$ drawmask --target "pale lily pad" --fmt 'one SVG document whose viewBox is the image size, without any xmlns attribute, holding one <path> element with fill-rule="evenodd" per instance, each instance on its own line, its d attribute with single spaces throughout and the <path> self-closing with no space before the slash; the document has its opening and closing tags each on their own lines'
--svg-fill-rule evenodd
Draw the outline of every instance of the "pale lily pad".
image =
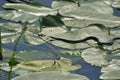
<svg viewBox="0 0 120 80">
<path fill-rule="evenodd" d="M 70 6 L 71 5 L 76 6 L 74 7 L 78 7 L 76 4 L 70 1 L 64 1 L 60 0 L 58 1 L 53 1 L 52 4 L 52 8 L 54 9 L 58 9 L 58 10 L 62 8 L 60 7 L 66 6 L 66 4 Z"/>
<path fill-rule="evenodd" d="M 68 71 L 75 70 L 80 68 L 80 65 L 73 65 L 71 61 L 70 60 L 66 60 L 62 59 L 64 60 L 60 59 L 62 60 L 54 60 L 56 61 L 52 60 L 39 60 L 35 61 L 23 62 L 17 65 L 17 67 L 30 70 L 35 71 Z"/>
<path fill-rule="evenodd" d="M 1 35 L 2 39 L 2 43 L 8 43 L 13 42 L 19 37 L 21 32 L 22 32 L 22 28 L 23 28 L 20 24 L 8 23 L 0 23 Z"/>
<path fill-rule="evenodd" d="M 105 73 L 100 76 L 101 79 L 108 80 L 119 80 L 120 78 L 120 70 L 112 70 L 114 71 L 110 71 Z"/>
<path fill-rule="evenodd" d="M 58 26 L 59 27 L 52 27 L 42 28 L 42 33 L 47 36 L 50 37 L 48 36 L 52 36 L 58 34 L 65 33 L 67 31 L 66 28 Z"/>
<path fill-rule="evenodd" d="M 26 3 L 28 4 L 22 3 L 16 3 L 18 4 L 10 3 L 6 3 L 1 7 L 9 9 L 14 9 L 20 11 L 25 11 L 29 13 L 30 11 L 30 14 L 34 14 L 40 16 L 45 15 L 56 14 L 56 11 L 51 9 L 51 8 L 43 6 L 44 5 L 37 5 L 37 6 L 33 4 L 30 4 Z"/>
<path fill-rule="evenodd" d="M 12 79 L 13 80 L 54 80 L 52 79 L 57 80 L 90 80 L 86 77 L 81 75 L 73 74 L 66 72 L 62 72 L 56 71 L 58 72 L 54 71 L 55 72 L 51 71 L 53 72 L 49 71 L 51 72 L 34 72 L 36 73 L 27 74 L 20 76 L 17 77 Z"/>
<path fill-rule="evenodd" d="M 111 6 L 114 1 L 115 0 L 102 0 L 102 2 L 110 6 Z"/>
<path fill-rule="evenodd" d="M 22 35 L 20 39 L 20 41 L 22 41 L 24 43 L 30 43 L 36 45 L 46 43 L 38 37 L 38 35 L 40 31 L 41 30 L 37 29 L 39 28 L 34 25 L 29 25 L 23 26 L 19 24 L 13 23 L 0 23 L 1 28 L 2 42 L 5 43 L 11 43 L 16 41 L 20 35 Z M 44 37 L 45 39 L 47 38 L 45 37 Z M 23 32 L 24 30 L 24 34 Z"/>
<path fill-rule="evenodd" d="M 16 4 L 12 3 L 6 3 L 2 6 L 4 7 L 2 8 L 13 9 L 15 10 L 10 10 L 6 11 L 8 10 L 0 11 L 0 17 L 4 19 L 11 20 L 17 22 L 21 22 L 25 23 L 26 22 L 31 23 L 38 20 L 40 15 L 41 16 L 53 15 L 57 14 L 57 11 L 47 7 L 39 5 L 40 6 L 36 6 L 33 4 L 28 4 L 20 3 Z"/>
<path fill-rule="evenodd" d="M 104 67 L 103 66 L 101 72 L 106 73 L 106 72 L 115 71 L 120 71 L 120 60 L 115 60 L 115 59 L 111 61 L 108 66 Z"/>
<path fill-rule="evenodd" d="M 120 1 L 118 0 L 114 0 L 113 4 L 112 2 L 112 7 L 120 9 Z"/>
<path fill-rule="evenodd" d="M 39 19 L 39 17 L 35 15 L 27 13 L 27 12 L 18 11 L 14 10 L 10 10 L 8 11 L 0 11 L 0 17 L 4 19 L 13 21 L 17 22 L 21 22 L 25 23 L 26 22 L 31 23 Z"/>
<path fill-rule="evenodd" d="M 120 78 L 120 54 L 118 53 L 114 53 L 111 58 L 112 58 L 112 60 L 109 64 L 108 66 L 102 67 L 101 73 L 102 72 L 103 73 L 100 77 L 101 79 L 105 79 L 112 80 L 110 79 L 115 80 L 119 80 Z M 114 54 L 114 58 L 113 56 Z M 118 55 L 117 56 L 117 54 L 118 54 Z M 119 58 L 118 59 L 118 57 L 119 57 Z"/>
<path fill-rule="evenodd" d="M 82 49 L 90 47 L 90 45 L 86 43 L 79 43 L 75 44 L 67 43 L 62 41 L 58 41 L 56 40 L 51 42 L 53 43 L 51 44 L 55 44 L 54 45 L 62 48 L 71 49 Z"/>
<path fill-rule="evenodd" d="M 114 28 L 110 29 L 110 34 L 112 35 L 120 38 L 120 34 L 119 36 L 120 32 L 120 29 L 118 25 L 116 28 Z"/>
<path fill-rule="evenodd" d="M 96 48 L 89 48 L 85 50 L 81 53 L 81 57 L 87 62 L 93 65 L 100 66 L 107 65 L 108 63 L 107 59 L 106 58 L 106 51 L 101 50 Z"/>
<path fill-rule="evenodd" d="M 54 7 L 59 9 L 59 14 L 60 14 L 69 18 L 73 17 L 72 18 L 72 19 L 63 20 L 67 26 L 76 27 L 80 27 L 78 28 L 84 27 L 90 24 L 94 24 L 97 23 L 105 25 L 106 27 L 110 27 L 119 26 L 120 22 L 120 21 L 119 17 L 117 17 L 113 15 L 113 11 L 112 7 L 111 7 L 103 1 L 95 1 L 91 3 L 85 3 L 81 4 L 81 6 L 79 7 L 75 4 L 71 2 L 72 3 L 68 2 L 60 1 L 57 1 L 53 2 L 53 9 Z M 62 6 L 58 4 L 63 4 Z"/>
<path fill-rule="evenodd" d="M 114 37 L 117 37 L 115 36 L 109 35 L 107 31 L 107 30 L 99 28 L 98 26 L 91 26 L 84 28 L 71 31 L 67 31 L 62 33 L 52 35 L 48 35 L 52 37 L 49 37 L 52 39 L 51 42 L 53 44 L 60 47 L 72 49 L 82 49 L 97 45 L 97 43 L 98 43 L 102 44 L 100 43 L 112 44 Z"/>
<path fill-rule="evenodd" d="M 90 10 L 94 12 L 105 13 L 112 13 L 113 12 L 111 7 L 103 3 L 103 1 L 95 0 L 93 1 L 89 0 L 91 1 L 88 0 L 84 1 L 82 0 L 81 3 L 81 5 L 80 6 L 76 5 L 77 4 L 72 2 L 66 1 L 53 1 L 52 5 L 53 9 L 55 8 L 60 10 L 64 9 L 64 12 L 66 12 L 76 9 L 81 9 L 79 10 L 84 9 L 90 11 Z"/>
<path fill-rule="evenodd" d="M 57 34 L 53 36 L 51 36 L 56 38 L 68 40 L 72 42 L 73 41 L 79 41 L 84 42 L 86 40 L 95 40 L 91 38 L 89 39 L 86 38 L 92 37 L 96 37 L 98 40 L 98 42 L 108 43 L 112 41 L 113 37 L 114 36 L 108 35 L 108 34 L 106 30 L 103 30 L 96 26 L 89 26 L 91 27 L 87 27 L 85 28 L 79 29 L 72 31 L 64 32 L 66 33 Z M 62 41 L 61 39 L 60 41 Z M 96 39 L 95 41 L 97 41 Z"/>
</svg>

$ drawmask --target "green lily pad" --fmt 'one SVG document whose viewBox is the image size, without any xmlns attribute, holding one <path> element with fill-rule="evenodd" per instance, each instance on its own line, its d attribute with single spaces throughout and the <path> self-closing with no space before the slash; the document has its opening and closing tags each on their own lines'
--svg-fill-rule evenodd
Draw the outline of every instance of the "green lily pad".
<svg viewBox="0 0 120 80">
<path fill-rule="evenodd" d="M 114 70 L 107 72 L 101 75 L 100 78 L 106 80 L 119 80 L 120 78 L 120 70 Z"/>
<path fill-rule="evenodd" d="M 3 43 L 12 43 L 16 41 L 21 34 L 22 34 L 22 38 L 20 38 L 20 42 L 21 41 L 24 43 L 28 43 L 36 45 L 46 43 L 38 37 L 38 35 L 40 31 L 41 30 L 37 29 L 39 28 L 34 25 L 28 25 L 24 26 L 27 28 L 24 30 L 24 35 L 23 32 L 23 28 L 25 28 L 21 25 L 16 23 L 12 23 L 8 22 L 10 23 L 0 23 L 1 30 L 2 40 Z M 47 38 L 45 37 L 44 37 L 45 39 Z"/>
<path fill-rule="evenodd" d="M 60 38 L 68 40 L 72 40 L 70 41 L 75 40 L 82 40 L 88 37 L 95 37 L 99 39 L 101 41 L 99 42 L 104 42 L 108 41 L 113 37 L 109 35 L 108 35 L 107 31 L 103 30 L 102 31 L 99 27 L 95 26 L 89 26 L 91 27 L 81 28 L 83 29 L 78 29 L 73 31 L 69 31 L 65 33 L 57 34 L 52 37 L 55 37 Z M 94 31 L 94 32 L 93 33 L 93 31 Z"/>
<path fill-rule="evenodd" d="M 96 48 L 89 48 L 85 50 L 81 53 L 81 57 L 87 62 L 93 65 L 100 66 L 107 65 L 108 63 L 107 59 L 106 58 L 106 51 L 101 50 Z"/>
<path fill-rule="evenodd" d="M 112 2 L 112 7 L 120 9 L 120 1 L 118 0 L 114 0 L 113 4 Z"/>
<path fill-rule="evenodd" d="M 119 80 L 120 78 L 119 74 L 120 76 L 120 53 L 115 53 L 111 55 L 111 59 L 112 59 L 109 63 L 109 65 L 102 67 L 101 73 L 102 72 L 103 73 L 100 77 L 100 79 L 104 79 L 107 80 L 105 79 L 112 80 L 110 79 L 115 80 Z"/>
<path fill-rule="evenodd" d="M 109 5 L 105 3 L 109 3 L 111 2 L 112 4 L 112 1 L 102 1 L 104 0 L 98 1 L 98 0 L 91 3 L 90 2 L 81 4 L 81 5 L 79 8 L 76 4 L 68 2 L 61 1 L 57 1 L 53 2 L 52 6 L 54 7 L 52 8 L 57 8 L 59 10 L 59 14 L 60 14 L 67 17 L 67 20 L 66 18 L 64 19 L 63 20 L 67 26 L 76 27 L 80 28 L 83 27 L 90 25 L 88 24 L 93 24 L 97 23 L 105 25 L 106 27 L 110 27 L 119 26 L 120 22 L 120 21 L 119 17 L 114 16 L 113 13 L 113 8 Z"/>
<path fill-rule="evenodd" d="M 12 10 L 8 10 L 0 11 L 0 17 L 4 19 L 11 20 L 17 22 L 21 22 L 26 23 L 24 22 L 32 23 L 38 20 L 40 15 L 41 16 L 53 15 L 57 14 L 57 11 L 47 7 L 39 5 L 40 6 L 36 6 L 33 4 L 17 3 L 19 4 L 11 3 L 5 3 L 3 6 L 3 8 L 8 9 L 14 9 Z"/>
</svg>

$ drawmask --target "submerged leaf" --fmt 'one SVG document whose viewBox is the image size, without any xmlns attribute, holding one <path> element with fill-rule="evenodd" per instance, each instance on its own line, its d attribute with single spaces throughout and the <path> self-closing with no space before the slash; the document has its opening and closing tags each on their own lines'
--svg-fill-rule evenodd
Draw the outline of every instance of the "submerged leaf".
<svg viewBox="0 0 120 80">
<path fill-rule="evenodd" d="M 45 17 L 43 17 L 42 22 L 41 24 L 46 27 L 47 25 L 48 27 L 50 26 L 54 27 L 52 26 L 58 26 L 56 27 L 60 26 L 61 28 L 64 24 L 61 20 L 59 16 L 59 15 L 54 16 L 50 15 L 49 15 Z"/>
<path fill-rule="evenodd" d="M 39 60 L 35 61 L 23 62 L 17 65 L 20 69 L 21 68 L 35 71 L 69 71 L 78 69 L 81 67 L 78 65 L 73 65 L 70 60 L 64 60 L 60 59 L 62 60 L 54 60 L 56 61 L 52 60 Z"/>
<path fill-rule="evenodd" d="M 12 79 L 13 80 L 90 80 L 86 77 L 81 75 L 73 74 L 72 74 L 68 72 L 63 72 L 55 71 L 51 71 L 49 72 L 37 72 L 33 73 L 20 76 L 17 77 Z"/>
<path fill-rule="evenodd" d="M 47 49 L 43 48 L 39 48 L 39 50 L 30 50 L 32 51 L 25 49 L 27 50 L 19 51 L 17 52 L 15 56 L 15 59 L 21 61 L 19 62 L 24 61 L 28 61 L 36 60 L 40 60 L 44 59 L 42 60 L 47 59 L 53 59 L 57 56 L 53 55 L 55 54 L 51 52 Z M 3 60 L 5 61 L 9 60 L 9 57 L 11 57 L 13 52 L 12 51 L 12 50 L 7 49 L 3 49 Z M 38 47 L 37 45 L 35 48 Z M 27 45 L 26 47 L 28 47 Z M 24 47 L 25 47 L 25 46 L 24 45 Z"/>
</svg>

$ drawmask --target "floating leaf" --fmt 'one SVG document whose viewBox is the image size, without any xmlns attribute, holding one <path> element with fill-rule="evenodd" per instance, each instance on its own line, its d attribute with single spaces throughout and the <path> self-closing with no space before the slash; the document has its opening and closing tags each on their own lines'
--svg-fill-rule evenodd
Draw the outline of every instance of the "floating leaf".
<svg viewBox="0 0 120 80">
<path fill-rule="evenodd" d="M 6 11 L 0 11 L 0 17 L 7 20 L 11 20 L 12 21 L 25 23 L 26 22 L 31 23 L 39 19 L 39 17 L 35 15 L 25 12 L 13 10 L 10 10 Z"/>
<path fill-rule="evenodd" d="M 81 4 L 81 6 L 79 7 L 72 3 L 66 3 L 58 1 L 56 2 L 57 1 L 53 2 L 53 9 L 55 5 L 56 6 L 55 8 L 57 7 L 59 10 L 59 14 L 60 14 L 67 17 L 67 20 L 66 18 L 64 19 L 63 20 L 67 26 L 73 27 L 77 27 L 79 28 L 87 26 L 90 24 L 94 24 L 97 23 L 105 25 L 106 27 L 110 27 L 119 26 L 120 22 L 120 19 L 117 17 L 113 15 L 113 9 L 103 1 L 95 1 L 91 3 L 85 3 Z M 62 6 L 58 4 L 63 4 Z"/>
<path fill-rule="evenodd" d="M 21 32 L 22 32 L 22 28 L 23 28 L 20 24 L 8 23 L 0 23 L 1 34 L 2 38 L 2 43 L 8 43 L 13 42 L 19 37 Z"/>
<path fill-rule="evenodd" d="M 119 49 L 115 51 L 112 51 L 112 53 L 108 55 L 111 57 L 109 57 L 110 59 L 109 65 L 102 67 L 101 73 L 102 71 L 103 74 L 99 77 L 102 79 L 111 79 L 109 80 L 114 79 L 114 80 L 118 79 L 116 80 L 120 79 L 120 75 L 119 77 L 120 73 L 120 50 Z"/>
<path fill-rule="evenodd" d="M 79 69 L 81 67 L 78 65 L 73 65 L 70 60 L 64 60 L 60 59 L 62 60 L 54 60 L 56 61 L 52 60 L 39 60 L 35 61 L 23 62 L 17 65 L 20 69 L 21 68 L 35 71 L 57 71 L 55 70 L 60 71 L 67 71 Z"/>
<path fill-rule="evenodd" d="M 119 71 L 120 69 L 120 60 L 114 59 L 109 63 L 109 65 L 101 68 L 103 69 L 100 71 L 105 73 L 111 71 Z"/>
<path fill-rule="evenodd" d="M 120 70 L 114 71 L 116 70 L 107 72 L 100 76 L 101 79 L 108 80 L 119 80 L 120 78 Z"/>
<path fill-rule="evenodd" d="M 51 79 L 58 80 L 90 80 L 86 77 L 81 75 L 73 74 L 66 72 L 62 72 L 56 71 L 52 72 L 54 71 L 50 72 L 52 71 L 48 72 L 37 72 L 33 73 L 20 76 L 17 77 L 12 79 L 13 80 L 34 80 L 32 79 L 37 80 L 39 79 L 40 80 L 53 80 Z"/>
<path fill-rule="evenodd" d="M 21 24 L 11 23 L 0 23 L 1 30 L 2 40 L 3 43 L 8 43 L 15 42 L 19 36 L 24 32 L 22 32 L 24 27 L 24 26 L 20 25 Z M 28 43 L 35 44 L 36 45 L 46 43 L 38 37 L 38 35 L 40 31 L 41 30 L 37 29 L 39 28 L 34 25 L 26 25 L 25 27 L 26 27 L 24 34 L 23 34 L 21 39 L 19 40 L 22 41 L 24 43 Z M 45 37 L 44 37 L 45 39 L 47 38 Z"/>
<path fill-rule="evenodd" d="M 91 27 L 81 28 L 83 29 L 78 29 L 73 31 L 69 31 L 61 34 L 57 34 L 52 37 L 54 37 L 68 40 L 70 40 L 72 41 L 70 42 L 75 41 L 81 40 L 82 42 L 82 40 L 85 41 L 84 39 L 89 40 L 91 40 L 90 39 L 85 39 L 89 37 L 95 37 L 99 39 L 97 40 L 101 42 L 107 42 L 105 41 L 109 42 L 112 37 L 113 36 L 108 35 L 107 31 L 101 30 L 99 27 L 95 26 L 89 26 Z M 91 38 L 92 41 L 93 40 L 95 39 L 93 39 Z"/>
<path fill-rule="evenodd" d="M 113 4 L 112 2 L 112 7 L 120 9 L 120 1 L 118 0 L 114 0 Z"/>
<path fill-rule="evenodd" d="M 37 16 L 46 15 L 51 15 L 49 14 L 53 15 L 56 14 L 56 11 L 48 7 L 43 6 L 39 5 L 40 6 L 36 6 L 33 4 L 34 5 L 30 4 L 23 4 L 19 3 L 21 4 L 17 3 L 19 4 L 9 3 L 5 3 L 3 6 L 3 8 L 11 9 L 15 9 L 16 10 L 25 12 L 29 13 L 30 11 L 30 14 L 39 15 Z"/>
<path fill-rule="evenodd" d="M 13 10 L 8 10 L 0 11 L 0 17 L 2 17 L 4 19 L 11 20 L 17 22 L 21 22 L 25 23 L 26 22 L 30 23 L 34 22 L 39 19 L 39 16 L 42 16 L 53 15 L 57 14 L 57 11 L 47 7 L 42 6 L 38 5 L 40 6 L 35 6 L 31 4 L 26 4 L 20 3 L 14 4 L 16 3 L 5 3 L 3 6 L 3 8 L 11 9 L 15 9 Z"/>
<path fill-rule="evenodd" d="M 89 48 L 85 50 L 81 53 L 81 57 L 87 62 L 93 64 L 91 65 L 101 66 L 109 64 L 108 63 L 107 59 L 106 58 L 106 51 L 101 50 L 96 48 Z"/>
<path fill-rule="evenodd" d="M 49 37 L 50 36 L 58 34 L 65 33 L 67 31 L 66 28 L 64 28 L 59 26 L 57 27 L 52 27 L 42 28 L 42 33 Z"/>
</svg>

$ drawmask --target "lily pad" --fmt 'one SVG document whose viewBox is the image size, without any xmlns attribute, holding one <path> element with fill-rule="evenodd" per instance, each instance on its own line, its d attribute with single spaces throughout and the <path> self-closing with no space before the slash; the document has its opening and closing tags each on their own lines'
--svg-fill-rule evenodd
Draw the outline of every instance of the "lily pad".
<svg viewBox="0 0 120 80">
<path fill-rule="evenodd" d="M 112 7 L 120 9 L 120 1 L 118 0 L 114 0 L 113 4 L 112 2 Z"/>
<path fill-rule="evenodd" d="M 80 65 L 76 65 L 72 64 L 73 63 L 69 60 L 63 60 L 65 59 L 61 60 L 63 59 L 59 60 L 54 60 L 56 61 L 52 60 L 39 60 L 35 61 L 23 62 L 17 65 L 19 68 L 28 69 L 28 70 L 37 71 L 68 71 L 75 70 L 80 68 Z"/>
<path fill-rule="evenodd" d="M 113 58 L 111 62 L 110 62 L 108 66 L 102 67 L 101 73 L 102 72 L 103 73 L 100 77 L 100 79 L 105 79 L 112 80 L 110 79 L 115 80 L 119 80 L 120 78 L 119 74 L 120 76 L 120 54 L 118 55 L 111 58 Z M 113 53 L 113 55 L 114 55 L 114 54 Z M 119 58 L 118 59 L 118 57 L 119 57 Z"/>
<path fill-rule="evenodd" d="M 30 43 L 36 45 L 46 43 L 38 37 L 38 35 L 40 31 L 41 30 L 37 29 L 39 28 L 34 25 L 29 25 L 23 26 L 19 24 L 15 23 L 0 23 L 1 28 L 2 42 L 5 43 L 11 43 L 16 41 L 21 34 L 22 36 L 22 38 L 20 38 L 20 42 L 21 41 L 24 43 Z M 24 34 L 23 32 L 24 30 Z M 45 36 L 44 38 L 46 38 Z"/>
<path fill-rule="evenodd" d="M 120 70 L 115 70 L 107 72 L 100 76 L 101 79 L 108 80 L 119 80 L 120 78 Z"/>
<path fill-rule="evenodd" d="M 8 10 L 0 11 L 0 17 L 7 20 L 11 20 L 17 22 L 21 22 L 26 23 L 24 22 L 32 23 L 38 20 L 39 20 L 39 16 L 42 16 L 53 15 L 57 14 L 57 11 L 50 8 L 43 6 L 38 5 L 40 6 L 36 6 L 33 4 L 18 3 L 17 4 L 13 3 L 5 3 L 3 6 L 3 8 L 7 9 L 11 9 L 13 10 Z"/>
<path fill-rule="evenodd" d="M 106 30 L 103 30 L 96 26 L 89 26 L 91 27 L 81 28 L 83 29 L 78 29 L 73 31 L 69 31 L 64 33 L 54 35 L 51 37 L 59 38 L 55 40 L 57 40 L 65 42 L 65 40 L 69 40 L 67 41 L 70 42 L 70 40 L 72 44 L 73 40 L 75 43 L 75 40 L 77 44 L 77 40 L 79 44 L 79 42 L 83 42 L 89 40 L 93 40 L 97 42 L 110 43 L 113 39 L 115 36 L 114 37 L 108 34 Z M 89 37 L 94 37 L 98 39 L 98 41 L 92 38 Z M 63 38 L 64 40 L 62 40 Z"/>
<path fill-rule="evenodd" d="M 119 17 L 114 16 L 113 13 L 113 8 L 107 4 L 103 1 L 97 1 L 99 0 L 95 1 L 91 3 L 85 3 L 81 4 L 81 6 L 79 7 L 75 4 L 71 2 L 70 4 L 70 2 L 58 1 L 53 2 L 52 6 L 54 7 L 52 8 L 57 8 L 59 10 L 59 14 L 68 17 L 66 18 L 71 18 L 69 19 L 65 19 L 63 20 L 67 26 L 76 27 L 80 27 L 78 28 L 84 27 L 90 24 L 94 24 L 97 23 L 105 25 L 106 27 L 110 27 L 119 26 L 120 22 L 120 21 Z"/>
<path fill-rule="evenodd" d="M 85 50 L 81 53 L 81 57 L 87 62 L 93 65 L 100 66 L 107 65 L 108 63 L 107 59 L 106 58 L 106 51 L 101 50 L 96 48 L 89 48 Z"/>
<path fill-rule="evenodd" d="M 54 80 L 52 79 L 57 80 L 90 80 L 86 77 L 81 75 L 73 74 L 66 72 L 61 72 L 57 71 L 56 73 L 56 71 L 52 72 L 51 71 L 49 72 L 37 72 L 33 73 L 20 76 L 17 77 L 12 79 L 13 80 Z"/>
</svg>

